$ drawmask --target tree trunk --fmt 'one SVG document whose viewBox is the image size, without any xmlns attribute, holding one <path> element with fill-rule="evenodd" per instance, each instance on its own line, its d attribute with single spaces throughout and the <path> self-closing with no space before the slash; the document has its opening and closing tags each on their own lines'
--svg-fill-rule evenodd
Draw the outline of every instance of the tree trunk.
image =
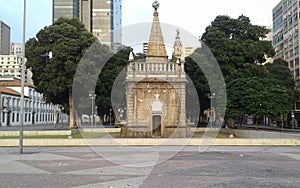
<svg viewBox="0 0 300 188">
<path fill-rule="evenodd" d="M 79 115 L 75 109 L 75 119 L 77 127 L 80 127 L 79 116 Z"/>
<path fill-rule="evenodd" d="M 69 129 L 73 129 L 74 127 L 75 120 L 74 115 L 74 108 L 72 95 L 72 91 L 70 91 L 69 94 L 69 112 L 70 110 L 69 119 L 70 117 L 69 125 Z"/>
<path fill-rule="evenodd" d="M 258 118 L 256 116 L 256 124 L 255 127 L 257 131 L 258 128 Z"/>
</svg>

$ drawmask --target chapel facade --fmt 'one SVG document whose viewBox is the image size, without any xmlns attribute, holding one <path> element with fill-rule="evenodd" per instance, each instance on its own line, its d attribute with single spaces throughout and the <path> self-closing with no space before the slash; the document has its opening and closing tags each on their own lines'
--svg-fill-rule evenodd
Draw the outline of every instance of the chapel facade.
<svg viewBox="0 0 300 188">
<path fill-rule="evenodd" d="M 150 37 L 145 59 L 136 61 L 135 62 L 133 54 L 131 51 L 129 58 L 129 62 L 125 84 L 126 84 L 127 116 L 126 125 L 122 127 L 121 136 L 125 137 L 148 138 L 187 137 L 190 135 L 190 131 L 186 123 L 186 85 L 187 81 L 184 69 L 184 60 L 182 57 L 182 46 L 179 35 L 179 31 L 177 29 L 177 35 L 175 39 L 173 50 L 173 60 L 175 57 L 175 62 L 169 61 L 166 50 L 159 20 L 158 13 L 159 4 L 156 0 L 152 5 L 154 9 L 153 20 Z"/>
</svg>

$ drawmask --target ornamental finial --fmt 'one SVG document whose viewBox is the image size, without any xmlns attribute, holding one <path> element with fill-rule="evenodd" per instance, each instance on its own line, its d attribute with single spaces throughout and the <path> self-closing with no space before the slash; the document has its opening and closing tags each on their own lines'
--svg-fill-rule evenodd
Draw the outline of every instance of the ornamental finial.
<svg viewBox="0 0 300 188">
<path fill-rule="evenodd" d="M 156 10 L 159 8 L 160 4 L 157 0 L 156 0 L 152 3 L 152 7 Z"/>
</svg>

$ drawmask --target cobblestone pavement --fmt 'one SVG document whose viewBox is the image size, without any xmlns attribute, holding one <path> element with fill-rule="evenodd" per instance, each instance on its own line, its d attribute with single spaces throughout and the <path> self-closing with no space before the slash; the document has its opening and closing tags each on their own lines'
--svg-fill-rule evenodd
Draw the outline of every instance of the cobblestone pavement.
<svg viewBox="0 0 300 188">
<path fill-rule="evenodd" d="M 85 147 L 62 147 L 24 148 L 24 154 L 18 154 L 18 148 L 0 148 L 0 187 L 101 187 L 114 188 L 145 187 L 228 187 L 247 187 L 251 188 L 256 187 L 300 187 L 300 148 L 296 147 L 205 147 L 169 147 L 165 146 L 145 148 L 141 147 L 122 147 L 97 147 L 93 148 Z"/>
</svg>

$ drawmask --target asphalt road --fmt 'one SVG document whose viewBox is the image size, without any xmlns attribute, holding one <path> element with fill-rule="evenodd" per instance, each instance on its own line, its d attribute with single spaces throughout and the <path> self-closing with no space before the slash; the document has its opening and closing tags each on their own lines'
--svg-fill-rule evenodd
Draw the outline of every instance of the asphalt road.
<svg viewBox="0 0 300 188">
<path fill-rule="evenodd" d="M 25 154 L 18 154 L 18 148 L 0 148 L 0 187 L 102 187 L 112 188 L 143 187 L 228 187 L 247 187 L 251 188 L 256 187 L 272 187 L 276 188 L 285 187 L 300 187 L 300 147 L 229 147 L 170 147 L 166 146 L 154 147 L 119 147 L 40 147 L 24 148 Z"/>
</svg>

